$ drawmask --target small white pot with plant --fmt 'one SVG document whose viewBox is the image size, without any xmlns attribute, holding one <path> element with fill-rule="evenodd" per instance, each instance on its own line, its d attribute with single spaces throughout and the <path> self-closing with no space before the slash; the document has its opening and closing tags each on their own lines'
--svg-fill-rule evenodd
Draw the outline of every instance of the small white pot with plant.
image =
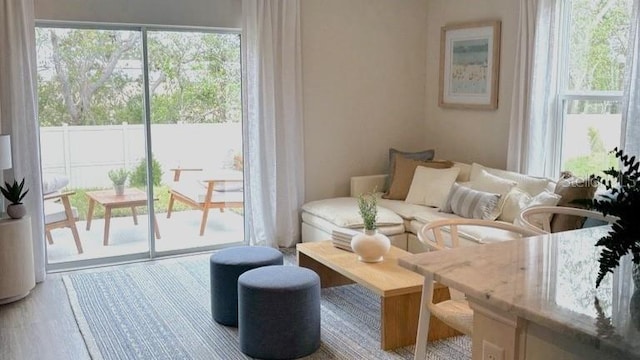
<svg viewBox="0 0 640 360">
<path fill-rule="evenodd" d="M 23 178 L 19 184 L 15 179 L 12 185 L 11 183 L 5 182 L 5 187 L 0 187 L 2 194 L 10 203 L 7 207 L 6 211 L 9 216 L 14 219 L 20 219 L 26 215 L 26 209 L 22 201 L 24 197 L 25 197 L 29 190 L 24 188 L 25 179 Z"/>
<path fill-rule="evenodd" d="M 130 173 L 124 168 L 119 168 L 108 171 L 108 175 L 113 184 L 114 189 L 116 195 L 121 196 L 119 195 L 124 195 L 125 185 Z"/>
<path fill-rule="evenodd" d="M 377 198 L 372 193 L 358 196 L 358 204 L 359 212 L 363 220 L 364 228 L 364 233 L 355 235 L 351 241 L 351 246 L 353 250 L 359 257 L 359 261 L 373 263 L 383 261 L 383 257 L 390 250 L 390 241 L 387 236 L 376 231 L 377 207 Z"/>
</svg>

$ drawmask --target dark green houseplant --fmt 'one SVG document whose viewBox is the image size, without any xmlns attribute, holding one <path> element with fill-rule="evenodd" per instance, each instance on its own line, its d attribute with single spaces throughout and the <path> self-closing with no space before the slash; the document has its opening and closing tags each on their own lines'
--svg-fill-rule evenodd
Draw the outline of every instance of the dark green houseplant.
<svg viewBox="0 0 640 360">
<path fill-rule="evenodd" d="M 5 182 L 5 187 L 0 187 L 0 191 L 5 198 L 11 203 L 7 207 L 7 214 L 12 218 L 17 219 L 21 218 L 26 214 L 26 210 L 22 202 L 29 190 L 24 188 L 25 181 L 24 177 L 19 184 L 16 179 L 12 184 Z"/>
<path fill-rule="evenodd" d="M 576 201 L 589 209 L 600 212 L 606 216 L 610 215 L 619 218 L 616 222 L 612 224 L 611 230 L 597 242 L 596 246 L 603 246 L 599 261 L 600 265 L 596 283 L 597 288 L 607 273 L 612 273 L 619 264 L 620 258 L 630 252 L 633 257 L 633 263 L 640 266 L 640 220 L 637 216 L 640 212 L 640 164 L 634 155 L 630 157 L 616 147 L 613 152 L 621 165 L 620 171 L 614 168 L 604 171 L 607 176 L 594 176 L 595 180 L 606 187 L 607 192 L 598 198 Z"/>
</svg>

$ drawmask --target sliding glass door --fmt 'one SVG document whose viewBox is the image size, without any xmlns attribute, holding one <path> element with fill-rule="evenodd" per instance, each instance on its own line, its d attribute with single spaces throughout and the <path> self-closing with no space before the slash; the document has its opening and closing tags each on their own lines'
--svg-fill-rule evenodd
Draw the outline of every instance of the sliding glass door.
<svg viewBox="0 0 640 360">
<path fill-rule="evenodd" d="M 237 242 L 244 238 L 242 168 L 243 170 L 240 52 L 240 38 L 238 34 L 229 34 L 155 30 L 147 32 L 149 74 L 151 131 L 154 157 L 163 159 L 162 163 L 166 165 L 161 182 L 167 185 L 156 195 L 161 198 L 167 197 L 166 208 L 161 209 L 167 240 L 157 241 L 156 248 L 160 253 L 188 249 L 197 249 Z M 207 198 L 209 185 L 214 189 Z"/>
<path fill-rule="evenodd" d="M 240 34 L 182 30 L 62 26 L 37 26 L 39 119 L 41 127 L 41 150 L 44 181 L 48 264 L 50 269 L 96 265 L 213 248 L 244 241 L 240 59 Z M 213 191 L 207 196 L 209 183 Z"/>
</svg>

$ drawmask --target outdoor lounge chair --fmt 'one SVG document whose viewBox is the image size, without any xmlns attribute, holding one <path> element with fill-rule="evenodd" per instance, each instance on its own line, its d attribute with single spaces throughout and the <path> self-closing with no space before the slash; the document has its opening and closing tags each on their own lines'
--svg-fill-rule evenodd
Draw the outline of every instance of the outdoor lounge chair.
<svg viewBox="0 0 640 360">
<path fill-rule="evenodd" d="M 44 196 L 45 230 L 45 235 L 49 244 L 53 244 L 53 239 L 51 234 L 51 230 L 59 228 L 70 228 L 73 236 L 78 253 L 79 254 L 83 253 L 83 250 L 76 225 L 76 220 L 78 216 L 77 209 L 71 206 L 69 197 L 75 194 L 75 192 L 56 192 Z"/>
<path fill-rule="evenodd" d="M 174 172 L 174 180 L 169 189 L 170 197 L 168 205 L 167 218 L 170 218 L 173 208 L 174 202 L 179 201 L 202 211 L 202 216 L 200 228 L 200 236 L 204 235 L 206 225 L 210 209 L 219 209 L 222 213 L 225 208 L 243 208 L 243 180 L 241 172 L 233 170 L 222 170 L 211 173 L 203 172 L 203 169 L 195 169 L 178 168 L 170 170 Z M 181 179 L 182 172 L 198 172 L 199 179 Z"/>
</svg>

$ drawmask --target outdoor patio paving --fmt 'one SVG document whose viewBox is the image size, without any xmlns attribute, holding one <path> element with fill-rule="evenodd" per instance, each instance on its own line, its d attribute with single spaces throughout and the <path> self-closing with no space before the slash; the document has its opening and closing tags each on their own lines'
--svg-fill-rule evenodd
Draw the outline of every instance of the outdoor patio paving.
<svg viewBox="0 0 640 360">
<path fill-rule="evenodd" d="M 138 225 L 135 225 L 131 216 L 111 218 L 109 245 L 103 246 L 104 226 L 104 219 L 93 218 L 91 225 L 91 230 L 86 231 L 86 221 L 78 221 L 77 225 L 84 252 L 78 255 L 70 229 L 56 229 L 51 232 L 55 244 L 47 244 L 48 263 L 55 263 L 148 252 L 148 230 L 147 215 L 138 215 Z M 157 251 L 165 251 L 213 245 L 224 245 L 243 242 L 244 238 L 244 229 L 243 216 L 228 210 L 222 213 L 215 211 L 210 212 L 204 236 L 199 236 L 199 229 L 202 212 L 196 210 L 190 211 L 173 212 L 170 219 L 166 219 L 166 213 L 156 213 L 161 238 L 156 240 Z"/>
</svg>

